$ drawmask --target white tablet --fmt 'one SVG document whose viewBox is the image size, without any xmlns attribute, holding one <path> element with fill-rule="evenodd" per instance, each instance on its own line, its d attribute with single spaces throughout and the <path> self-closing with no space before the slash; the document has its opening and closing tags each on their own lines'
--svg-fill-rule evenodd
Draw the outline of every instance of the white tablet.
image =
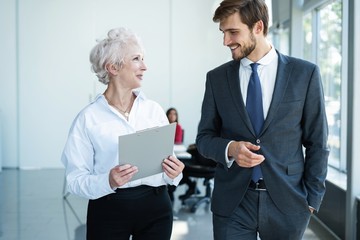
<svg viewBox="0 0 360 240">
<path fill-rule="evenodd" d="M 147 129 L 131 134 L 119 136 L 119 165 L 128 163 L 138 167 L 138 171 L 131 180 L 134 180 L 146 177 L 163 172 L 162 163 L 164 159 L 173 154 L 176 123 L 166 125 Z"/>
</svg>

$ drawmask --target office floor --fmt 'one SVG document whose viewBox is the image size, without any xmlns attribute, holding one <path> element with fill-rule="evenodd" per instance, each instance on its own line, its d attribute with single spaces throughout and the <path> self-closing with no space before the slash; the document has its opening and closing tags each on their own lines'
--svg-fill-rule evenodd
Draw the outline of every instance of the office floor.
<svg viewBox="0 0 360 240">
<path fill-rule="evenodd" d="M 64 179 L 64 171 L 60 169 L 52 170 L 32 170 L 22 171 L 11 169 L 0 171 L 0 240 L 80 240 L 85 239 L 85 225 L 87 201 L 72 195 L 70 195 L 64 200 L 62 196 L 63 183 Z M 195 213 L 191 213 L 186 207 L 182 206 L 179 200 L 175 200 L 174 206 L 174 210 L 176 218 L 174 221 L 172 240 L 203 240 L 212 239 L 212 234 L 211 213 L 205 205 L 199 207 Z M 305 234 L 304 240 L 321 240 L 309 228 Z M 179 194 L 183 194 L 186 190 L 186 186 L 180 186 L 175 193 L 176 199 Z M 202 181 L 199 181 L 199 186 L 202 187 Z"/>
</svg>

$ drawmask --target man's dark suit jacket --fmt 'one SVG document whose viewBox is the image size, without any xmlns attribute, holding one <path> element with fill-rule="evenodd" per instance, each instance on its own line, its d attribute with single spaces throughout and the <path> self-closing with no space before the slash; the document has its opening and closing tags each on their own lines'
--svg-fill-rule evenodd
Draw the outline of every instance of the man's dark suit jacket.
<svg viewBox="0 0 360 240">
<path fill-rule="evenodd" d="M 239 68 L 240 61 L 230 61 L 208 72 L 200 122 L 196 142 L 199 151 L 203 156 L 217 161 L 213 197 L 211 206 L 213 213 L 224 216 L 229 216 L 241 201 L 251 180 L 252 168 L 240 167 L 235 161 L 229 169 L 225 160 L 225 148 L 231 140 L 240 141 L 248 141 L 261 146 L 259 153 L 264 155 L 265 159 L 261 164 L 261 168 L 269 195 L 279 209 L 286 214 L 298 213 L 308 211 L 310 205 L 318 210 L 325 192 L 325 180 L 327 172 L 327 161 L 329 153 L 327 146 L 328 127 L 325 111 L 324 97 L 319 69 L 316 65 L 306 61 L 286 56 L 278 53 L 279 59 L 276 80 L 271 104 L 260 135 L 256 137 L 244 104 L 240 89 Z"/>
</svg>

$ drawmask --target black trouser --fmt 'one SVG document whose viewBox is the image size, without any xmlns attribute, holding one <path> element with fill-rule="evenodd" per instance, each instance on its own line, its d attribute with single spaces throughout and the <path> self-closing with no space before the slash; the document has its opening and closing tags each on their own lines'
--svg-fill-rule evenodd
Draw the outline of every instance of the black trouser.
<svg viewBox="0 0 360 240">
<path fill-rule="evenodd" d="M 87 240 L 129 240 L 131 235 L 133 240 L 146 240 L 150 239 L 165 240 L 170 240 L 172 230 L 173 216 L 171 202 L 165 186 L 155 188 L 143 185 L 138 187 L 126 189 L 118 189 L 116 193 L 105 196 L 96 200 L 90 200 L 88 205 L 87 226 Z"/>
<path fill-rule="evenodd" d="M 213 222 L 214 240 L 258 240 L 257 233 L 258 233 L 261 240 L 301 240 L 308 224 L 311 216 L 310 210 L 304 205 L 304 211 L 300 213 L 284 214 L 275 204 L 270 197 L 269 193 L 266 191 L 250 189 L 250 187 L 239 205 L 230 216 L 226 217 L 214 214 L 213 215 Z"/>
</svg>

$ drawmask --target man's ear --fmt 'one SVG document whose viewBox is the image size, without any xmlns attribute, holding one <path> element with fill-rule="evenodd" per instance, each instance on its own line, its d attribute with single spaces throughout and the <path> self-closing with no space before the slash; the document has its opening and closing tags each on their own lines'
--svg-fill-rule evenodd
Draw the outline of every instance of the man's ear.
<svg viewBox="0 0 360 240">
<path fill-rule="evenodd" d="M 264 25 L 262 20 L 258 20 L 260 21 L 256 22 L 253 28 L 253 30 L 255 34 L 259 34 L 263 33 L 264 29 Z"/>
</svg>

